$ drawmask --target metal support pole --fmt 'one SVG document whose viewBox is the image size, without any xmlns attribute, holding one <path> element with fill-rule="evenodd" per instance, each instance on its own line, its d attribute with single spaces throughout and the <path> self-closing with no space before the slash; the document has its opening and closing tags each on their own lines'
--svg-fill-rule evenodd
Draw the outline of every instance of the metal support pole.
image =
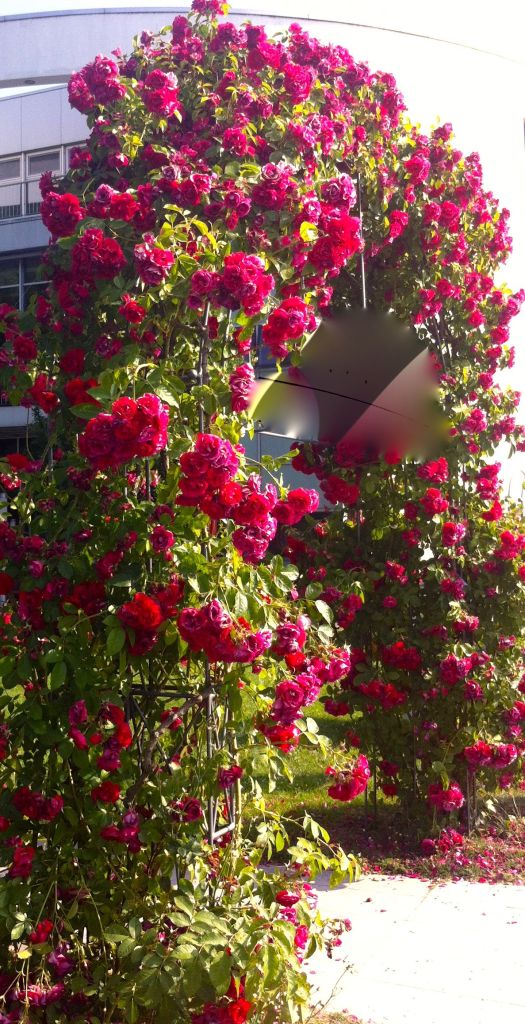
<svg viewBox="0 0 525 1024">
<path fill-rule="evenodd" d="M 214 704 L 214 694 L 208 694 L 206 701 L 206 748 L 208 761 L 211 761 L 213 754 Z M 208 798 L 208 842 L 213 845 L 215 833 L 215 821 L 216 809 L 214 796 L 210 795 Z M 206 663 L 206 682 L 209 683 L 209 672 L 208 663 Z"/>
<path fill-rule="evenodd" d="M 361 285 L 362 295 L 362 308 L 366 310 L 367 306 L 366 281 L 365 270 L 364 247 L 360 254 Z M 363 226 L 362 203 L 361 184 L 360 175 L 358 171 L 357 178 L 358 213 L 360 224 L 360 232 L 361 238 L 364 243 L 363 234 Z"/>
</svg>

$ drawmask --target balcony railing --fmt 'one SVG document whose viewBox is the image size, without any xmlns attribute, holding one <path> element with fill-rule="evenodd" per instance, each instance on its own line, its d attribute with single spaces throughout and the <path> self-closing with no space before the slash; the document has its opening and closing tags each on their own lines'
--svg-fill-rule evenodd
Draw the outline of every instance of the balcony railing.
<svg viewBox="0 0 525 1024">
<path fill-rule="evenodd" d="M 14 184 L 0 185 L 0 221 L 7 220 L 23 216 L 23 183 L 16 183 Z"/>
<path fill-rule="evenodd" d="M 35 216 L 40 212 L 41 198 L 38 181 L 29 181 L 11 184 L 0 185 L 0 221 L 4 221 L 27 216 Z"/>
</svg>

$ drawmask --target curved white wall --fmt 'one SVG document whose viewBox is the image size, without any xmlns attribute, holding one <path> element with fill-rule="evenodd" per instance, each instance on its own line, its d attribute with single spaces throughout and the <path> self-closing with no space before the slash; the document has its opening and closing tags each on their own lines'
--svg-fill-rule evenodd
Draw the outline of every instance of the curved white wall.
<svg viewBox="0 0 525 1024">
<path fill-rule="evenodd" d="M 517 0 L 502 0 L 496 7 L 487 0 L 443 0 L 438 7 L 409 0 L 394 5 L 388 0 L 326 0 L 322 5 L 294 0 L 261 0 L 257 6 L 234 2 L 229 18 L 261 20 L 273 31 L 297 19 L 322 40 L 336 41 L 348 47 L 356 58 L 367 61 L 371 67 L 393 72 L 405 97 L 410 116 L 427 129 L 438 119 L 452 121 L 460 149 L 480 151 L 487 184 L 510 210 L 517 251 L 509 267 L 510 284 L 517 286 L 525 279 L 525 153 L 523 129 L 525 114 L 525 69 L 521 59 L 525 34 L 525 6 Z M 117 47 L 128 50 L 133 36 L 144 28 L 160 28 L 189 5 L 160 5 L 105 8 L 0 18 L 0 85 L 64 81 L 98 52 L 108 53 Z M 62 91 L 47 91 L 6 100 L 0 107 L 0 154 L 79 139 L 82 118 L 70 110 Z"/>
</svg>

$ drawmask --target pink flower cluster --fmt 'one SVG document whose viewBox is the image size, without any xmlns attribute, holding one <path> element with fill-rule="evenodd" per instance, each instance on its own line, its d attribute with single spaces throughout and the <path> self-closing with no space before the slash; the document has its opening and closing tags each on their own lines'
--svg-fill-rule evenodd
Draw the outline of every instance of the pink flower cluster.
<svg viewBox="0 0 525 1024">
<path fill-rule="evenodd" d="M 40 209 L 42 221 L 54 238 L 66 237 L 74 233 L 76 226 L 85 216 L 85 211 L 81 205 L 79 198 L 75 195 L 67 193 L 61 195 L 50 190 L 43 198 Z"/>
<path fill-rule="evenodd" d="M 460 809 L 464 803 L 464 796 L 457 782 L 451 781 L 446 789 L 441 782 L 430 784 L 428 791 L 428 799 L 429 803 L 440 811 L 449 813 Z"/>
<path fill-rule="evenodd" d="M 231 310 L 242 309 L 247 316 L 257 316 L 262 310 L 268 296 L 274 287 L 274 278 L 265 271 L 265 263 L 259 256 L 238 252 L 225 256 L 223 273 L 201 270 L 196 271 L 191 278 L 190 293 L 190 303 L 199 309 L 206 300 L 214 306 L 220 306 Z"/>
<path fill-rule="evenodd" d="M 13 805 L 20 814 L 32 821 L 37 822 L 50 822 L 54 820 L 63 809 L 64 803 L 62 796 L 58 795 L 51 797 L 44 797 L 41 793 L 35 792 L 24 786 L 19 789 L 13 794 L 12 801 Z"/>
<path fill-rule="evenodd" d="M 199 608 L 187 607 L 181 610 L 176 621 L 180 634 L 192 651 L 205 653 L 212 662 L 220 661 L 228 663 L 252 663 L 270 647 L 272 638 L 270 631 L 260 631 L 252 632 L 248 623 L 242 619 L 235 621 L 216 598 Z"/>
<path fill-rule="evenodd" d="M 299 339 L 306 333 L 313 331 L 317 325 L 317 321 L 314 311 L 301 298 L 291 297 L 282 302 L 280 306 L 272 311 L 262 329 L 263 342 L 269 349 L 273 357 L 277 360 L 282 360 L 288 355 L 288 349 L 287 342 Z"/>
<path fill-rule="evenodd" d="M 463 755 L 469 766 L 473 771 L 483 768 L 505 769 L 511 765 L 518 757 L 518 752 L 517 747 L 513 744 L 508 743 L 490 744 L 482 740 L 479 740 L 470 746 L 464 748 Z"/>
<path fill-rule="evenodd" d="M 117 613 L 119 619 L 123 627 L 128 631 L 129 648 L 132 654 L 141 655 L 152 649 L 158 638 L 158 630 L 166 620 L 174 617 L 177 612 L 177 607 L 183 596 L 183 581 L 175 577 L 166 587 L 154 586 L 152 596 L 142 593 L 136 593 L 132 600 L 121 606 Z M 130 630 L 133 637 L 129 637 Z"/>
<path fill-rule="evenodd" d="M 231 405 L 232 411 L 238 413 L 244 411 L 249 407 L 254 387 L 255 375 L 253 368 L 250 364 L 245 363 L 237 367 L 232 373 L 229 378 L 229 382 L 231 394 Z"/>
<path fill-rule="evenodd" d="M 72 268 L 74 275 L 78 278 L 88 282 L 93 279 L 112 280 L 126 267 L 126 259 L 118 242 L 112 237 L 108 236 L 99 228 L 88 228 L 75 243 L 71 251 Z"/>
<path fill-rule="evenodd" d="M 140 84 L 141 94 L 145 107 L 149 112 L 162 117 L 171 117 L 180 107 L 178 96 L 177 79 L 173 72 L 165 72 L 157 68 L 147 74 L 146 78 Z"/>
<path fill-rule="evenodd" d="M 79 72 L 73 73 L 68 84 L 68 94 L 70 105 L 82 113 L 88 113 L 97 104 L 103 106 L 113 103 L 125 95 L 126 87 L 120 79 L 118 66 L 115 61 L 99 54 L 95 60 L 87 65 Z"/>
<path fill-rule="evenodd" d="M 142 847 L 139 835 L 141 823 L 140 815 L 135 810 L 128 810 L 124 814 L 119 825 L 108 825 L 103 827 L 100 832 L 101 838 L 120 844 L 126 847 L 129 853 L 134 854 L 139 853 Z"/>
<path fill-rule="evenodd" d="M 171 251 L 154 245 L 153 238 L 149 239 L 140 244 L 136 245 L 134 249 L 135 265 L 140 279 L 146 284 L 152 286 L 158 286 L 166 279 L 174 263 L 175 257 Z"/>
<path fill-rule="evenodd" d="M 317 492 L 300 489 L 289 491 L 285 499 L 278 499 L 276 488 L 271 484 L 262 489 L 260 478 L 253 474 L 242 484 L 235 479 L 239 466 L 239 456 L 228 441 L 211 434 L 198 434 L 192 451 L 183 453 L 180 459 L 182 474 L 179 484 L 180 492 L 176 501 L 180 505 L 197 507 L 212 519 L 221 520 L 231 519 L 238 527 L 232 535 L 233 543 L 246 562 L 254 565 L 263 558 L 271 541 L 275 536 L 278 522 L 286 524 L 297 523 L 307 514 L 315 511 L 318 506 Z"/>
<path fill-rule="evenodd" d="M 335 780 L 328 789 L 328 794 L 332 799 L 344 802 L 349 802 L 353 800 L 366 790 L 371 774 L 369 764 L 367 759 L 364 755 L 360 754 L 357 758 L 354 765 L 350 768 L 338 771 L 332 768 L 327 769 L 326 774 L 333 776 Z"/>
<path fill-rule="evenodd" d="M 162 451 L 167 446 L 168 409 L 154 394 L 147 394 L 136 400 L 124 397 L 113 403 L 111 413 L 101 413 L 89 420 L 84 431 L 79 438 L 79 450 L 82 456 L 88 460 L 94 469 L 101 470 L 118 467 L 137 457 L 150 457 Z"/>
<path fill-rule="evenodd" d="M 259 730 L 272 744 L 287 752 L 297 746 L 300 736 L 300 730 L 295 723 L 302 715 L 302 707 L 309 705 L 317 700 L 322 687 L 325 683 L 337 681 L 348 671 L 350 659 L 347 651 L 333 650 L 327 664 L 319 657 L 307 658 L 302 650 L 310 622 L 302 615 L 295 623 L 287 623 L 277 628 L 273 649 L 284 657 L 289 669 L 298 670 L 294 677 L 280 682 L 276 688 L 275 697 L 270 709 L 268 719 L 260 723 Z"/>
</svg>

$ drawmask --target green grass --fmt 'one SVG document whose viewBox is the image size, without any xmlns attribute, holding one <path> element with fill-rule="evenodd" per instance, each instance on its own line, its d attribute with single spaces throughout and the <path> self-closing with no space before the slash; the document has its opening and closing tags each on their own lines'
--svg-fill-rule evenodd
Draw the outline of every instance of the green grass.
<svg viewBox="0 0 525 1024">
<path fill-rule="evenodd" d="M 303 810 L 309 813 L 328 829 L 330 823 L 337 824 L 348 816 L 348 806 L 336 803 L 327 796 L 329 781 L 325 775 L 325 769 L 330 762 L 330 752 L 324 754 L 320 748 L 302 740 L 298 749 L 285 756 L 293 776 L 293 784 L 284 779 L 278 789 L 268 795 L 267 802 L 270 808 L 284 814 L 292 813 L 295 817 Z M 318 726 L 320 735 L 328 738 L 334 747 L 341 746 L 350 723 L 347 718 L 334 718 L 327 714 L 322 703 L 315 703 L 308 710 L 309 717 L 315 720 Z M 362 806 L 362 799 L 356 802 Z"/>
<path fill-rule="evenodd" d="M 342 1013 L 330 1013 L 326 1014 L 322 1013 L 311 1018 L 311 1024 L 371 1024 L 371 1022 L 365 1022 L 346 1012 Z"/>
<path fill-rule="evenodd" d="M 366 810 L 364 798 L 360 797 L 349 804 L 337 802 L 328 797 L 329 780 L 324 772 L 331 759 L 331 747 L 326 752 L 302 739 L 298 749 L 284 756 L 293 775 L 293 783 L 283 778 L 274 791 L 269 793 L 266 779 L 258 778 L 264 791 L 267 809 L 300 823 L 306 813 L 327 830 L 332 843 L 357 856 L 365 872 L 413 876 L 431 879 L 462 878 L 474 881 L 525 883 L 525 794 L 502 794 L 471 836 L 466 837 L 463 848 L 427 857 L 421 855 L 420 839 L 429 833 L 402 809 L 396 800 L 385 798 L 378 792 L 377 809 L 373 809 L 371 799 Z M 337 719 L 327 714 L 322 704 L 318 703 L 309 708 L 309 714 L 317 723 L 320 735 L 325 736 L 333 747 L 342 747 L 349 724 L 348 718 Z M 248 803 L 245 809 L 248 826 L 256 824 L 256 816 Z M 286 822 L 286 827 L 291 839 L 295 839 L 302 829 Z"/>
</svg>

